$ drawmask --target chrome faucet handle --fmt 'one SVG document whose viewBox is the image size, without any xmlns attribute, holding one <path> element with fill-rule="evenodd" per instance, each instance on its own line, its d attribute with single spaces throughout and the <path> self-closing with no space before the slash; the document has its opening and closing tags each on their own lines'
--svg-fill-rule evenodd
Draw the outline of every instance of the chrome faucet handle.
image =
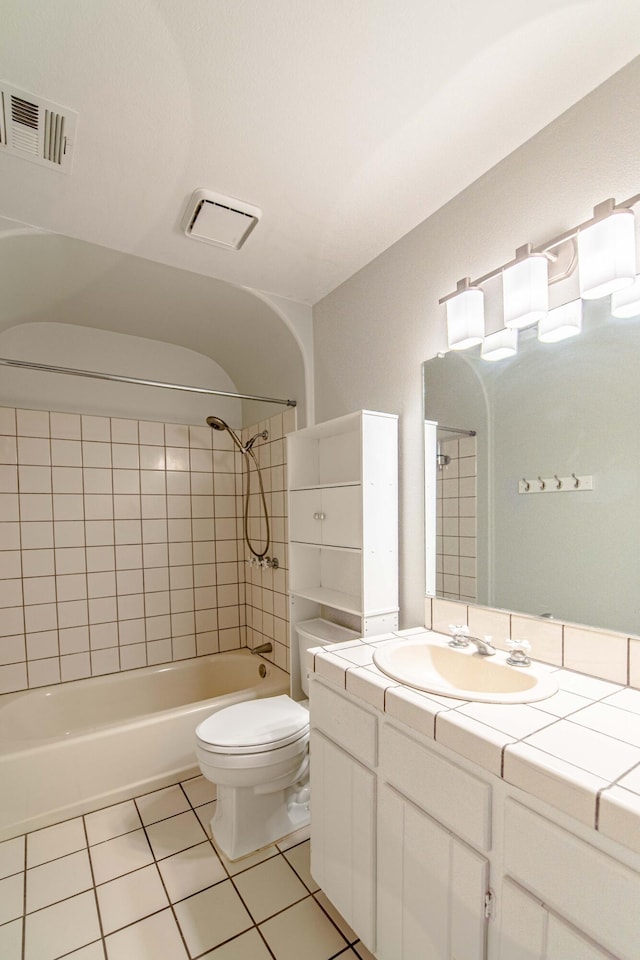
<svg viewBox="0 0 640 960">
<path fill-rule="evenodd" d="M 470 633 L 468 625 L 456 625 L 450 624 L 449 628 L 452 638 L 449 642 L 449 646 L 456 648 L 459 648 L 468 646 Z"/>
<path fill-rule="evenodd" d="M 505 642 L 511 652 L 506 661 L 509 665 L 521 667 L 528 667 L 532 663 L 526 652 L 531 650 L 531 644 L 526 640 L 512 640 L 510 639 Z"/>
</svg>

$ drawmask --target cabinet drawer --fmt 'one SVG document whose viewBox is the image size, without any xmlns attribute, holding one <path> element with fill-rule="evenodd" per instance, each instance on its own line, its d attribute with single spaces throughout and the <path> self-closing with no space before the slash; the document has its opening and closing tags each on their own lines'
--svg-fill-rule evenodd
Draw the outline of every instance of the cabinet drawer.
<svg viewBox="0 0 640 960">
<path fill-rule="evenodd" d="M 352 755 L 370 767 L 375 767 L 377 760 L 377 723 L 376 716 L 350 701 L 345 697 L 329 689 L 325 685 L 311 677 L 310 682 L 310 714 L 312 727 L 319 730 L 336 743 L 344 748 Z"/>
<path fill-rule="evenodd" d="M 491 845 L 491 787 L 487 784 L 390 725 L 384 723 L 380 741 L 380 775 L 434 818 L 478 849 L 488 851 Z"/>
<path fill-rule="evenodd" d="M 637 960 L 640 941 L 640 875 L 611 857 L 514 800 L 508 799 L 505 805 L 505 866 L 508 873 L 553 910 L 559 913 L 579 929 L 623 960 Z"/>
</svg>

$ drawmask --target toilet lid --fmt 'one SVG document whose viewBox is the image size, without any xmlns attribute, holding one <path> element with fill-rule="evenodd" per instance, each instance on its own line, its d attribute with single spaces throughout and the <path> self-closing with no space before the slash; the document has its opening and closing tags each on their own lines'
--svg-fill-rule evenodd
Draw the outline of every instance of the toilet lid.
<svg viewBox="0 0 640 960">
<path fill-rule="evenodd" d="M 298 739 L 308 731 L 309 715 L 307 710 L 288 696 L 282 696 L 245 701 L 220 710 L 203 721 L 196 729 L 196 735 L 205 748 L 210 747 L 215 751 L 226 753 L 261 752 L 284 746 Z"/>
</svg>

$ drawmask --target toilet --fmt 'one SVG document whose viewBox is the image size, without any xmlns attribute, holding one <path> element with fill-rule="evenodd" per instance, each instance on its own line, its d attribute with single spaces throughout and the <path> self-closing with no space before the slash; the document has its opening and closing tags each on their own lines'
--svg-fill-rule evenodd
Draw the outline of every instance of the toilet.
<svg viewBox="0 0 640 960">
<path fill-rule="evenodd" d="M 309 823 L 309 715 L 306 700 L 299 704 L 287 695 L 241 702 L 217 711 L 196 727 L 196 755 L 203 777 L 217 785 L 217 805 L 210 825 L 215 842 L 228 859 L 235 860 L 279 840 Z M 357 638 L 360 634 L 319 618 L 298 623 L 296 627 L 302 689 L 308 697 L 308 672 L 305 666 L 306 651 L 311 648 Z"/>
</svg>

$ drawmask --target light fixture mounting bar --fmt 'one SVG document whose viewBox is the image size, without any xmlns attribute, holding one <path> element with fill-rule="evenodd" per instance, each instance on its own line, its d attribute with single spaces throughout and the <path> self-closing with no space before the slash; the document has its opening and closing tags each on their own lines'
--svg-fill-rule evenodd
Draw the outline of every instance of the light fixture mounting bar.
<svg viewBox="0 0 640 960">
<path fill-rule="evenodd" d="M 518 248 L 515 258 L 499 266 L 478 278 L 473 280 L 467 279 L 467 286 L 476 287 L 481 285 L 500 275 L 504 270 L 518 262 L 524 249 L 531 254 L 541 254 L 549 256 L 550 264 L 550 275 L 549 282 L 553 283 L 566 278 L 572 273 L 577 261 L 576 238 L 579 231 L 589 226 L 615 210 L 629 209 L 640 202 L 640 192 L 617 204 L 612 198 L 604 201 L 594 207 L 594 216 L 575 227 L 570 229 L 535 247 L 528 244 Z M 570 242 L 573 247 L 573 256 L 568 255 L 561 257 L 551 253 L 565 243 L 569 247 Z M 438 303 L 443 304 L 460 293 L 460 281 L 457 290 L 440 299 Z M 569 259 L 569 263 L 558 271 L 552 271 L 552 265 L 561 260 Z"/>
</svg>

